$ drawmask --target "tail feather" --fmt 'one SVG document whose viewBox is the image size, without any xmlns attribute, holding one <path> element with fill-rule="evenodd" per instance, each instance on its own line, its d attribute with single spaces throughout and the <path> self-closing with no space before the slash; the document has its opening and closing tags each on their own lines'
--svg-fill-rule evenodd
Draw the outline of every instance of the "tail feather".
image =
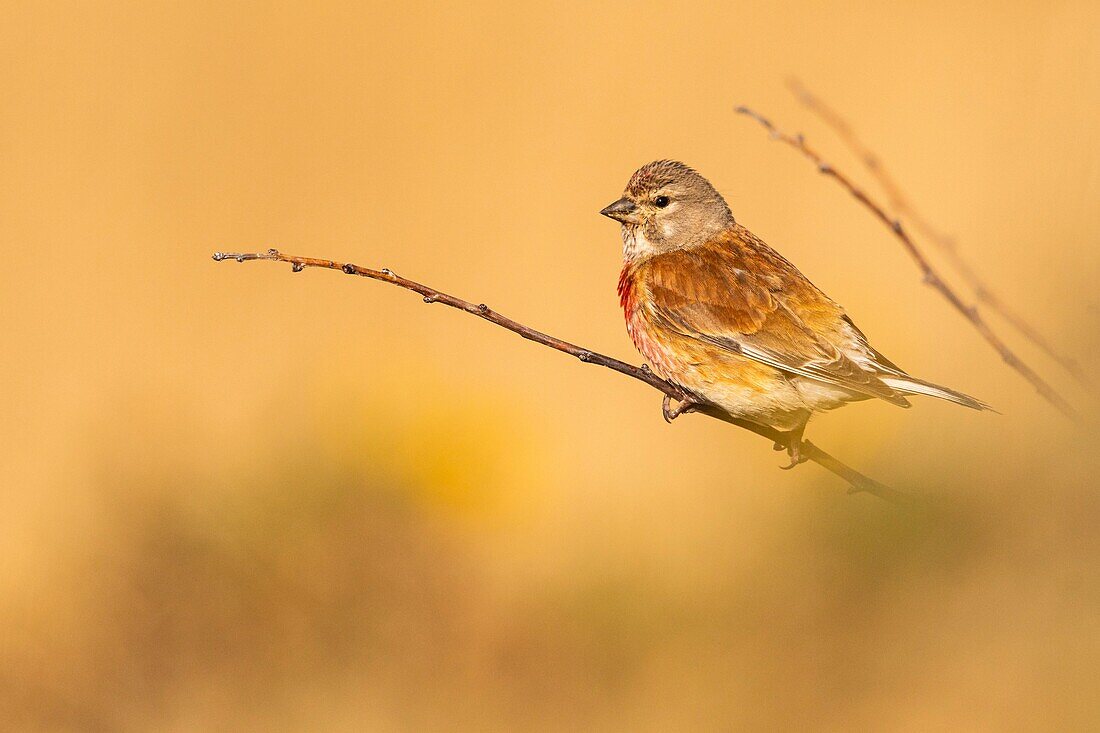
<svg viewBox="0 0 1100 733">
<path fill-rule="evenodd" d="M 996 412 L 991 406 L 975 398 L 955 390 L 910 376 L 880 375 L 881 381 L 905 394 L 918 394 L 930 396 L 942 399 L 977 410 L 990 410 Z"/>
</svg>

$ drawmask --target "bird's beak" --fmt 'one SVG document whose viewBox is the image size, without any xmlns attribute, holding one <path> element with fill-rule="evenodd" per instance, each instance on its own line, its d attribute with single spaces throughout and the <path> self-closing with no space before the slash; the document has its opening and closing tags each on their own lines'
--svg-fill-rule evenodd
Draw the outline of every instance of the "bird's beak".
<svg viewBox="0 0 1100 733">
<path fill-rule="evenodd" d="M 623 223 L 629 222 L 634 223 L 637 221 L 630 216 L 637 210 L 637 206 L 630 200 L 624 197 L 609 205 L 600 211 L 600 214 Z"/>
</svg>

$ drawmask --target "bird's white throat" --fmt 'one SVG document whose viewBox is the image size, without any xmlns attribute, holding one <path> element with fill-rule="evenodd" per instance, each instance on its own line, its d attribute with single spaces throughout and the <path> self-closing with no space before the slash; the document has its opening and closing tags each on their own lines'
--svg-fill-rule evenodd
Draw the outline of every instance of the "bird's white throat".
<svg viewBox="0 0 1100 733">
<path fill-rule="evenodd" d="M 644 258 L 657 253 L 660 249 L 647 238 L 641 225 L 624 225 L 621 229 L 623 244 L 623 259 L 629 261 Z"/>
</svg>

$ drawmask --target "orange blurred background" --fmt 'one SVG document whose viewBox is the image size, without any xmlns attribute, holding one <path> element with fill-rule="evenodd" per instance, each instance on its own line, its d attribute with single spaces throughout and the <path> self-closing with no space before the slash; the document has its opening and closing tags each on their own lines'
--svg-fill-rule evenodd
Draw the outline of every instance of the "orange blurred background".
<svg viewBox="0 0 1100 733">
<path fill-rule="evenodd" d="M 930 289 L 886 230 L 831 182 L 732 108 L 745 103 L 808 140 L 868 186 L 857 159 L 784 88 L 794 74 L 852 121 L 928 217 L 952 234 L 993 285 L 1091 373 L 1099 351 L 1100 9 L 1095 3 L 793 3 L 509 5 L 13 2 L 1 27 L 0 306 L 4 315 L 0 571 L 0 726 L 7 730 L 1079 730 L 1100 727 L 1100 562 L 1097 431 L 1066 423 Z M 930 496 L 936 511 L 915 515 L 860 495 L 812 464 L 781 473 L 782 457 L 756 436 L 695 415 L 665 425 L 657 392 L 383 284 L 264 263 L 212 263 L 212 250 L 280 250 L 394 269 L 569 340 L 637 363 L 614 294 L 621 247 L 616 225 L 597 215 L 645 161 L 682 158 L 716 183 L 737 216 L 846 307 L 877 347 L 911 372 L 982 397 L 1004 415 L 979 414 L 927 399 L 908 411 L 866 403 L 815 420 L 813 441 L 881 481 Z M 1088 413 L 1089 395 L 1016 338 L 1014 344 Z"/>
</svg>

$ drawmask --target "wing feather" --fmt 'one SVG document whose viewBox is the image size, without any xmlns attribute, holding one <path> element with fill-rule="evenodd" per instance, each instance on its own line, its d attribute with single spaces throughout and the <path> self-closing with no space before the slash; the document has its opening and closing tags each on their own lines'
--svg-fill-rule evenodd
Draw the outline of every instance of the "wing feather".
<svg viewBox="0 0 1100 733">
<path fill-rule="evenodd" d="M 877 397 L 902 406 L 909 406 L 907 399 L 848 354 L 854 350 L 869 362 L 878 361 L 876 353 L 859 348 L 867 343 L 846 317 L 842 309 L 808 281 L 796 268 L 741 227 L 736 224 L 724 237 L 701 246 L 657 255 L 645 263 L 644 279 L 650 298 L 651 317 L 684 337 L 695 338 L 791 374 L 838 386 L 869 397 Z M 887 361 L 891 371 L 902 372 Z"/>
</svg>

